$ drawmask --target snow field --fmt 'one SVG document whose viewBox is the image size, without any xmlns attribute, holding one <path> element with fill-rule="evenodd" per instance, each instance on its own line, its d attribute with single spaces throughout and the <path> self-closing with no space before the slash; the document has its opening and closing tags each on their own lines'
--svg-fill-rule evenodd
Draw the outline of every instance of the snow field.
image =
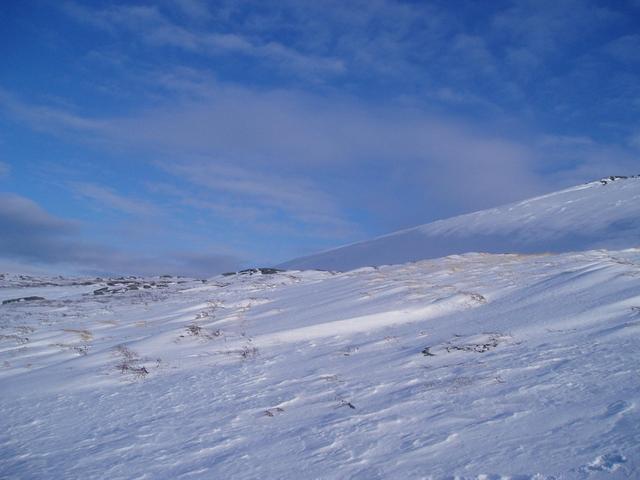
<svg viewBox="0 0 640 480">
<path fill-rule="evenodd" d="M 600 251 L 556 255 L 505 255 L 467 254 L 409 264 L 336 273 L 291 271 L 270 275 L 238 275 L 201 281 L 172 282 L 167 288 L 94 295 L 85 286 L 51 287 L 22 287 L 23 297 L 35 288 L 48 300 L 0 306 L 0 478 L 339 478 L 558 479 L 637 478 L 640 471 L 640 371 L 640 250 Z"/>
</svg>

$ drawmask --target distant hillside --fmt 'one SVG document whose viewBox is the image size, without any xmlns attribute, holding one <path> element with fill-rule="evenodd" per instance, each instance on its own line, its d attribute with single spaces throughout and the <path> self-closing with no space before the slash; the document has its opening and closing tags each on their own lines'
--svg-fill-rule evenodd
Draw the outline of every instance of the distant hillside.
<svg viewBox="0 0 640 480">
<path fill-rule="evenodd" d="M 508 205 L 437 221 L 354 244 L 295 259 L 279 266 L 284 268 L 299 269 L 348 270 L 364 266 L 402 263 L 468 252 L 522 253 L 563 252 L 603 248 L 622 249 L 640 245 L 640 176 L 627 177 L 612 177 Z"/>
</svg>

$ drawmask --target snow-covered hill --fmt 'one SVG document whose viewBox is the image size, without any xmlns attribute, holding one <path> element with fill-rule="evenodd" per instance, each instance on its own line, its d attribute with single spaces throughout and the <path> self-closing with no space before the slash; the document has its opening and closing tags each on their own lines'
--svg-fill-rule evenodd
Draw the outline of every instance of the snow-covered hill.
<svg viewBox="0 0 640 480">
<path fill-rule="evenodd" d="M 292 272 L 222 276 L 204 281 L 169 278 L 71 281 L 5 277 L 0 290 L 0 300 L 37 297 L 0 304 L 0 478 L 164 479 L 425 478 L 490 479 L 634 479 L 640 477 L 640 250 L 606 251 L 534 256 L 473 254 L 378 268 L 364 268 L 346 273 Z"/>
<path fill-rule="evenodd" d="M 354 244 L 286 262 L 281 267 L 292 269 L 317 269 L 345 271 L 362 266 L 396 264 L 469 252 L 520 253 L 566 252 L 602 248 L 618 249 L 640 246 L 640 177 L 611 177 L 606 179 L 520 202 L 439 221 Z"/>
</svg>

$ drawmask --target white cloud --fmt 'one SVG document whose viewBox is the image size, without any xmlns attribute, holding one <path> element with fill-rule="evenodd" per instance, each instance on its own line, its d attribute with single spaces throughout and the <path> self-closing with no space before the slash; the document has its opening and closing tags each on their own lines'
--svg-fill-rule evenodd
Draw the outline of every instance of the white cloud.
<svg viewBox="0 0 640 480">
<path fill-rule="evenodd" d="M 538 193 L 544 186 L 534 172 L 534 150 L 531 145 L 496 134 L 489 128 L 483 131 L 446 117 L 428 114 L 412 108 L 391 104 L 372 107 L 344 97 L 318 97 L 298 92 L 262 92 L 213 84 L 199 102 L 189 101 L 145 112 L 138 116 L 110 121 L 110 135 L 127 144 L 178 157 L 204 156 L 206 160 L 174 166 L 173 172 L 215 189 L 259 199 L 263 203 L 296 213 L 317 211 L 320 216 L 336 216 L 339 209 L 331 206 L 340 201 L 341 194 L 330 197 L 334 187 L 331 180 L 324 186 L 317 173 L 330 177 L 350 175 L 353 192 L 366 186 L 357 179 L 357 169 L 378 169 L 381 176 L 400 168 L 413 180 L 415 176 L 422 177 L 426 189 L 441 189 L 446 201 L 460 209 L 512 200 L 528 193 Z M 272 169 L 293 172 L 282 179 L 263 173 Z"/>
<path fill-rule="evenodd" d="M 370 186 L 385 184 L 384 179 L 376 184 L 375 177 L 393 176 L 428 194 L 413 208 L 418 219 L 425 220 L 436 211 L 454 213 L 493 205 L 550 190 L 559 186 L 535 173 L 541 163 L 538 140 L 498 134 L 494 125 L 476 129 L 458 120 L 393 103 L 370 106 L 343 96 L 319 96 L 293 91 L 261 91 L 198 80 L 193 71 L 188 71 L 185 77 L 176 72 L 170 83 L 173 88 L 187 88 L 191 96 L 178 101 L 171 96 L 171 104 L 135 113 L 129 117 L 88 120 L 78 117 L 65 128 L 73 135 L 77 125 L 87 125 L 79 139 L 90 140 L 132 151 L 144 151 L 160 158 L 159 165 L 195 185 L 227 195 L 226 202 L 260 210 L 276 209 L 294 219 L 312 224 L 348 227 L 346 207 L 366 209 L 385 201 L 400 208 L 394 191 L 373 191 Z M 143 213 L 147 208 L 103 189 L 85 186 L 78 192 L 130 213 Z M 66 112 L 47 107 L 19 104 L 16 110 L 30 112 L 48 111 L 48 115 L 22 115 L 23 119 L 43 129 L 51 122 L 58 128 L 65 125 L 57 120 L 69 117 Z M 377 170 L 373 183 L 360 181 L 359 174 Z"/>
<path fill-rule="evenodd" d="M 227 219 L 235 211 L 245 218 L 273 218 L 276 210 L 289 219 L 348 231 L 353 225 L 349 219 L 352 208 L 370 212 L 380 224 L 392 223 L 407 210 L 406 195 L 412 195 L 412 217 L 405 221 L 420 222 L 439 216 L 496 205 L 631 168 L 631 154 L 624 149 L 600 144 L 587 137 L 554 135 L 523 128 L 506 129 L 499 120 L 474 127 L 455 118 L 415 107 L 407 100 L 370 105 L 349 96 L 334 94 L 315 95 L 296 90 L 259 90 L 216 82 L 208 73 L 181 67 L 144 79 L 169 92 L 164 103 L 121 117 L 88 118 L 54 107 L 25 104 L 6 94 L 13 112 L 36 128 L 72 135 L 84 143 L 88 140 L 125 151 L 158 158 L 157 164 L 189 183 L 208 190 L 211 198 L 183 198 L 183 204 L 197 205 Z M 141 212 L 140 205 L 114 198 L 114 193 L 87 189 L 84 193 L 125 210 Z"/>
</svg>

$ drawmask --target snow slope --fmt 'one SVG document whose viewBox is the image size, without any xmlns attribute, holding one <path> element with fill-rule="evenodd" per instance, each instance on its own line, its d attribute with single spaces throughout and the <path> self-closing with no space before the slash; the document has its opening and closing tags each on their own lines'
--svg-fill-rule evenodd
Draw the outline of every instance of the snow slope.
<svg viewBox="0 0 640 480">
<path fill-rule="evenodd" d="M 510 253 L 533 253 L 577 251 L 601 248 L 619 249 L 640 246 L 640 177 L 606 179 L 513 204 L 438 221 L 373 239 L 286 262 L 281 267 L 292 269 L 317 269 L 345 271 L 362 266 L 396 264 L 469 252 Z"/>
<path fill-rule="evenodd" d="M 389 478 L 506 479 L 631 479 L 640 478 L 640 250 L 600 251 L 555 255 L 464 255 L 380 268 L 365 268 L 345 273 L 313 272 L 220 276 L 206 282 L 182 279 L 137 279 L 123 290 L 117 282 L 95 284 L 109 290 L 95 296 L 82 282 L 47 285 L 40 282 L 20 286 L 23 297 L 33 289 L 47 299 L 0 305 L 0 479 L 125 479 L 136 478 L 173 479 Z M 2 288 L 18 288 L 7 280 Z"/>
</svg>

